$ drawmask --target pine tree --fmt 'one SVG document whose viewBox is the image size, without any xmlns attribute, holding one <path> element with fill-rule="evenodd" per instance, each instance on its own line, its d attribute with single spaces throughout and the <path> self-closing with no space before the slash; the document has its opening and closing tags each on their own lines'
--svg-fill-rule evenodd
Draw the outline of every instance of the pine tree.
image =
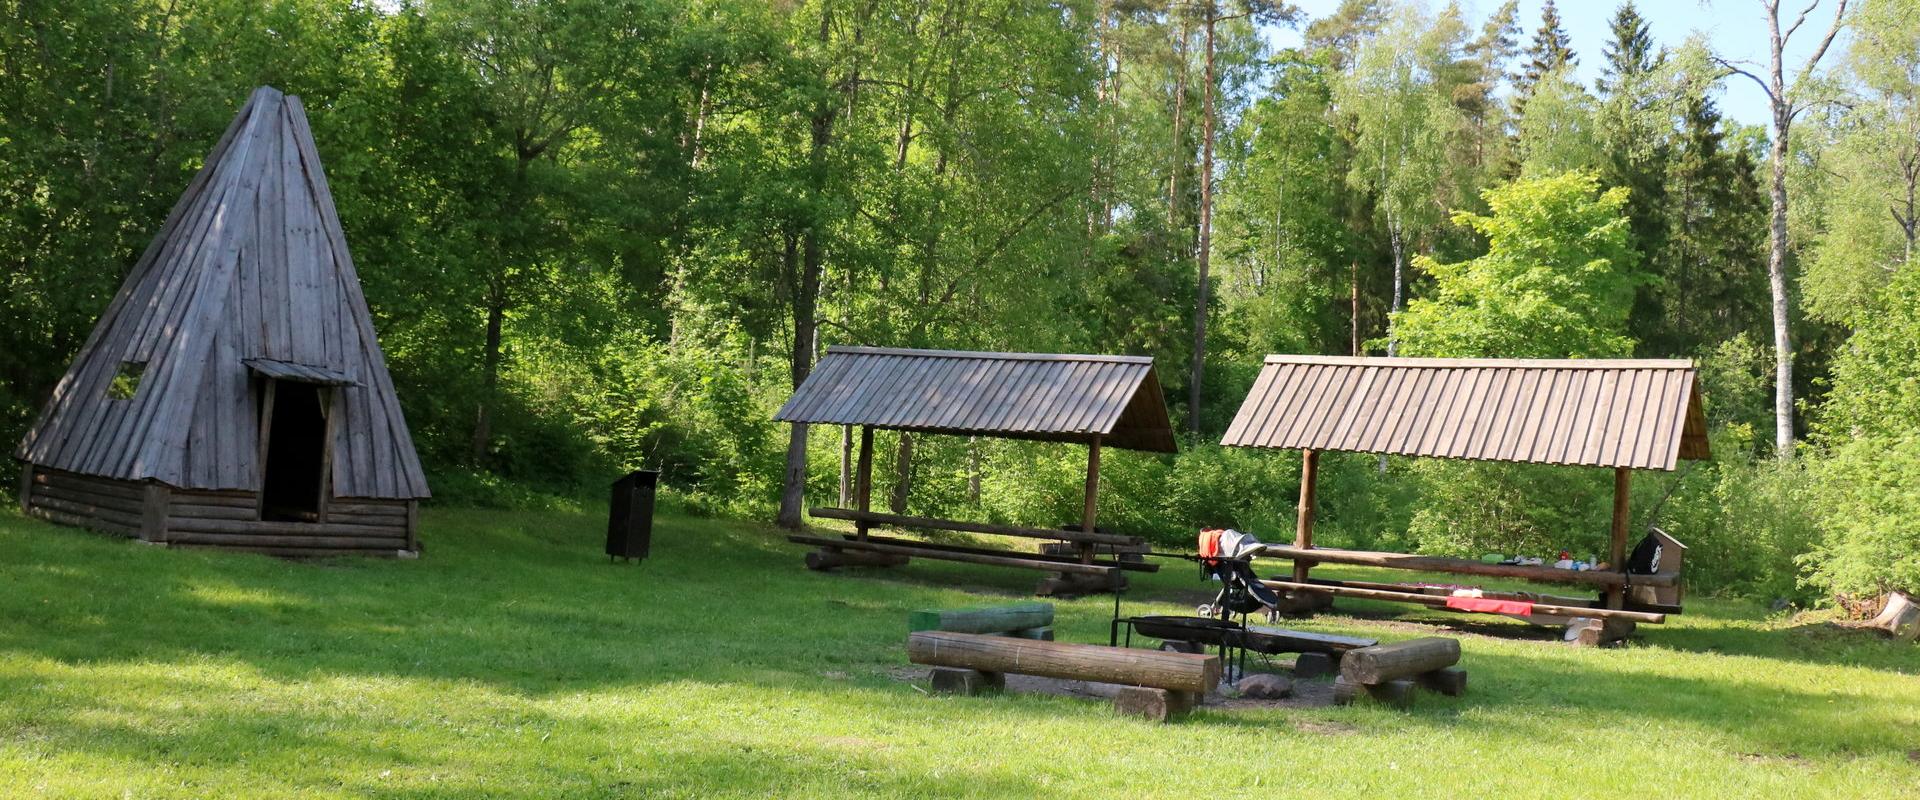
<svg viewBox="0 0 1920 800">
<path fill-rule="evenodd" d="M 1564 28 L 1554 0 L 1546 0 L 1542 9 L 1541 26 L 1536 30 L 1526 53 L 1528 59 L 1521 72 L 1512 76 L 1514 87 L 1514 105 L 1516 116 L 1522 113 L 1526 99 L 1531 96 L 1534 88 L 1543 78 L 1554 71 L 1578 64 L 1577 56 L 1571 48 L 1571 40 Z"/>
</svg>

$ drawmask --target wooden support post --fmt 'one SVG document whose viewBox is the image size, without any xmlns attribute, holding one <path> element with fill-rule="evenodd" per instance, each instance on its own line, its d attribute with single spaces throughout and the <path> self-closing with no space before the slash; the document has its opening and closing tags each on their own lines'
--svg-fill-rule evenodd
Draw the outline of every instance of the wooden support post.
<svg viewBox="0 0 1920 800">
<path fill-rule="evenodd" d="M 948 694 L 973 695 L 1005 690 L 1005 679 L 1003 673 L 982 671 L 970 669 L 941 667 L 934 667 L 929 678 L 933 692 Z"/>
<path fill-rule="evenodd" d="M 851 471 L 852 449 L 851 425 L 841 425 L 838 495 L 838 506 L 845 507 L 849 504 L 851 493 Z"/>
<path fill-rule="evenodd" d="M 406 531 L 406 545 L 408 550 L 415 553 L 419 553 L 418 532 L 417 534 L 418 524 L 419 504 L 417 500 L 408 500 L 406 504 L 406 515 L 405 519 Z"/>
<path fill-rule="evenodd" d="M 1186 715 L 1199 703 L 1198 695 L 1190 692 L 1131 686 L 1121 688 L 1114 698 L 1114 708 L 1119 714 L 1139 717 L 1155 722 L 1167 722 Z"/>
<path fill-rule="evenodd" d="M 138 539 L 146 542 L 161 543 L 167 541 L 167 521 L 170 490 L 166 485 L 155 482 L 148 482 L 143 486 L 142 521 Z"/>
<path fill-rule="evenodd" d="M 1615 471 L 1611 534 L 1608 566 L 1611 571 L 1626 575 L 1627 539 L 1628 535 L 1631 469 L 1619 466 Z M 1626 592 L 1622 586 L 1610 586 L 1606 592 L 1606 609 L 1622 609 Z"/>
<path fill-rule="evenodd" d="M 1318 450 L 1303 450 L 1303 462 L 1298 507 L 1295 548 L 1311 549 L 1312 543 L 1317 491 Z M 1312 562 L 1295 559 L 1293 572 L 1294 582 L 1307 582 Z"/>
<path fill-rule="evenodd" d="M 1101 448 L 1101 436 L 1095 435 L 1089 444 L 1086 478 L 1084 493 L 1084 504 L 1081 528 L 1083 533 L 1092 534 L 1096 529 L 1096 520 Z M 1092 564 L 1094 554 L 1093 543 L 1084 541 L 1079 543 L 1080 563 Z"/>
<path fill-rule="evenodd" d="M 861 432 L 855 491 L 858 510 L 862 512 L 870 511 L 873 451 L 873 429 L 869 426 L 862 426 Z M 867 537 L 869 523 L 856 520 L 856 537 L 864 541 Z"/>
<path fill-rule="evenodd" d="M 29 512 L 35 466 L 31 463 L 22 463 L 18 499 L 20 511 L 24 514 Z"/>
</svg>

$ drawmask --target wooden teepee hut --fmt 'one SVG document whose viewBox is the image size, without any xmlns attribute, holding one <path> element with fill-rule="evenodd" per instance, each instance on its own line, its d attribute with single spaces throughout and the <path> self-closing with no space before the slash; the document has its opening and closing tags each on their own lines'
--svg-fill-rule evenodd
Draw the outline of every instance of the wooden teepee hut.
<svg viewBox="0 0 1920 800">
<path fill-rule="evenodd" d="M 300 100 L 265 86 L 253 92 L 128 276 L 15 454 L 24 463 L 19 497 L 24 511 L 49 520 L 138 537 L 149 542 L 249 549 L 288 555 L 416 553 L 416 503 L 429 492 L 387 370 Z"/>
</svg>

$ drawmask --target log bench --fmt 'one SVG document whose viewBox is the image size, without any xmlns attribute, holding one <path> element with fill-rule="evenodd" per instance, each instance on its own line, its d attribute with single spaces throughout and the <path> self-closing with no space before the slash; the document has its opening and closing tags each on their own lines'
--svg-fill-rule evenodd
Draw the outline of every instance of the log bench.
<svg viewBox="0 0 1920 800">
<path fill-rule="evenodd" d="M 1334 688 L 1336 704 L 1348 704 L 1365 695 L 1390 706 L 1404 708 L 1412 703 L 1415 689 L 1424 689 L 1456 697 L 1465 691 L 1467 673 L 1456 666 L 1461 652 L 1458 640 L 1441 637 L 1426 637 L 1352 650 L 1342 660 Z"/>
<path fill-rule="evenodd" d="M 1118 712 L 1162 722 L 1186 714 L 1219 684 L 1223 673 L 1218 656 L 1174 653 L 1097 645 L 1052 642 L 948 631 L 920 631 L 909 634 L 907 650 L 910 662 L 933 667 L 932 681 L 935 691 L 970 694 L 1005 688 L 1005 673 L 1121 685 L 1113 703 Z"/>
<path fill-rule="evenodd" d="M 908 619 L 909 632 L 940 631 L 997 635 L 1028 639 L 1053 640 L 1054 607 L 1051 603 L 1037 602 L 943 609 L 926 609 L 910 612 Z"/>
</svg>

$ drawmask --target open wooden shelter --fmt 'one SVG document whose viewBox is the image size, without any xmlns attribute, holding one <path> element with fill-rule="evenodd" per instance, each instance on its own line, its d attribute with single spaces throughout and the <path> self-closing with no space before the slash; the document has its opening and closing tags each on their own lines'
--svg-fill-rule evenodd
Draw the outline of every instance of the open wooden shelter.
<svg viewBox="0 0 1920 800">
<path fill-rule="evenodd" d="M 840 538 L 795 534 L 789 540 L 821 548 L 808 556 L 809 566 L 821 569 L 850 564 L 899 565 L 914 557 L 1034 569 L 1056 574 L 1041 591 L 1075 591 L 1122 586 L 1122 570 L 1153 571 L 1158 566 L 1123 556 L 1146 548 L 1143 539 L 1098 531 L 1095 523 L 1102 447 L 1174 453 L 1175 441 L 1151 357 L 947 351 L 833 346 L 774 418 L 789 423 L 843 426 L 850 450 L 852 428 L 859 427 L 859 452 L 852 496 L 855 508 L 815 507 L 810 512 L 814 517 L 853 521 L 856 533 Z M 967 436 L 984 436 L 1086 445 L 1088 456 L 1083 511 L 1076 525 L 1046 528 L 959 521 L 874 512 L 870 503 L 875 429 Z M 941 544 L 871 535 L 874 526 L 966 532 L 1064 542 L 1071 547 L 1042 547 L 1040 552 Z"/>
<path fill-rule="evenodd" d="M 1272 355 L 1266 363 L 1221 442 L 1226 446 L 1302 450 L 1303 466 L 1295 544 L 1267 546 L 1265 553 L 1294 561 L 1292 580 L 1268 582 L 1276 588 L 1312 597 L 1349 596 L 1447 607 L 1451 598 L 1435 587 L 1311 579 L 1310 567 L 1319 562 L 1513 578 L 1596 588 L 1602 593 L 1594 599 L 1544 596 L 1530 593 L 1484 593 L 1484 598 L 1520 601 L 1549 618 L 1581 617 L 1605 620 L 1618 631 L 1634 622 L 1660 622 L 1680 609 L 1682 544 L 1655 530 L 1665 554 L 1655 575 L 1627 572 L 1629 489 L 1633 469 L 1674 470 L 1679 460 L 1708 458 L 1708 444 L 1694 366 L 1687 360 L 1520 360 L 1347 357 Z M 1615 477 L 1607 569 L 1591 571 L 1314 547 L 1312 543 L 1319 453 L 1334 451 L 1611 468 Z"/>
<path fill-rule="evenodd" d="M 251 94 L 125 280 L 14 455 L 23 463 L 19 501 L 27 513 L 51 520 L 168 544 L 224 547 L 291 555 L 416 553 L 416 503 L 429 492 L 391 381 L 300 100 L 263 86 Z"/>
</svg>

